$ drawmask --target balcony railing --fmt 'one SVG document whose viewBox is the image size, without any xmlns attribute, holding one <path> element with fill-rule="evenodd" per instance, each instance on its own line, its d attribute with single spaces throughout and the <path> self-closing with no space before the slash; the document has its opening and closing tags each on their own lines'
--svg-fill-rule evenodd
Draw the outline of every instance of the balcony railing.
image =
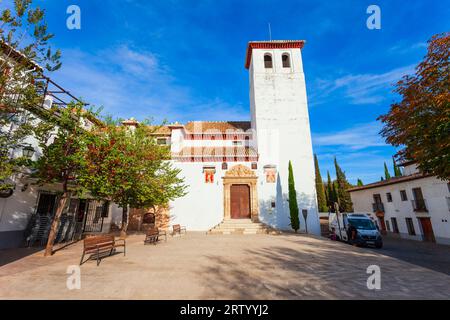
<svg viewBox="0 0 450 320">
<path fill-rule="evenodd" d="M 419 212 L 428 212 L 428 211 L 425 199 L 414 199 L 416 200 L 411 200 L 413 208 L 414 211 Z"/>
<path fill-rule="evenodd" d="M 377 203 L 373 203 L 372 202 L 373 212 L 377 213 L 375 212 L 385 212 L 383 203 L 381 202 L 375 202 Z"/>
</svg>

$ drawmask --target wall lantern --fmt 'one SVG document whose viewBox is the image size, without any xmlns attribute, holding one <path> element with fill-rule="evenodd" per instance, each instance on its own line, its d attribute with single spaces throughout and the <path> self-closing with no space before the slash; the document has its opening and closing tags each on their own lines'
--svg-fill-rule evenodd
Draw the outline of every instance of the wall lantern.
<svg viewBox="0 0 450 320">
<path fill-rule="evenodd" d="M 25 146 L 22 151 L 23 153 L 23 157 L 28 158 L 26 159 L 31 159 L 34 154 L 35 151 L 33 147 L 29 146 Z"/>
</svg>

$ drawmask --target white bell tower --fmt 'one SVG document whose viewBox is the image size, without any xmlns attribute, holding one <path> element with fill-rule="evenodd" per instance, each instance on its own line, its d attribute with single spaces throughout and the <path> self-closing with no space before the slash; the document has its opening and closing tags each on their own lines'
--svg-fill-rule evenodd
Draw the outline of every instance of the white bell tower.
<svg viewBox="0 0 450 320">
<path fill-rule="evenodd" d="M 292 163 L 299 210 L 300 225 L 301 231 L 305 230 L 304 210 L 307 210 L 307 225 L 308 233 L 320 234 L 320 226 L 317 209 L 317 203 L 315 185 L 315 175 L 305 81 L 301 52 L 305 42 L 301 40 L 279 40 L 275 41 L 261 41 L 249 42 L 247 49 L 245 67 L 249 69 L 251 122 L 255 135 L 254 145 L 257 149 L 259 157 L 258 164 L 258 174 L 259 178 L 258 189 L 260 217 L 261 221 L 281 229 L 290 229 L 288 194 L 288 162 Z M 275 167 L 277 179 L 275 183 L 267 181 L 265 169 Z"/>
</svg>

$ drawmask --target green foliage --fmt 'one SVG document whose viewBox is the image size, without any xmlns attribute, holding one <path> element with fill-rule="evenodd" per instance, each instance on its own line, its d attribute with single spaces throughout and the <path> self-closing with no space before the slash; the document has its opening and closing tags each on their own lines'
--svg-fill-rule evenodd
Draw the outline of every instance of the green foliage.
<svg viewBox="0 0 450 320">
<path fill-rule="evenodd" d="M 331 179 L 329 171 L 327 171 L 327 182 L 326 187 L 327 193 L 326 191 L 327 199 L 327 206 L 329 207 L 331 206 L 332 208 L 335 201 L 336 203 L 336 196 L 335 191 L 333 187 L 333 183 Z"/>
<path fill-rule="evenodd" d="M 401 97 L 401 101 L 392 104 L 388 113 L 377 118 L 385 124 L 381 133 L 388 143 L 401 148 L 398 154 L 399 160 L 404 161 L 414 160 L 422 172 L 435 175 L 443 180 L 450 180 L 450 78 L 450 32 L 434 35 L 428 42 L 427 53 L 424 58 L 417 66 L 414 74 L 405 76 L 395 84 L 395 91 Z"/>
<path fill-rule="evenodd" d="M 137 208 L 146 208 L 167 205 L 169 201 L 185 195 L 186 186 L 183 185 L 183 179 L 179 178 L 180 169 L 175 169 L 169 161 L 171 151 L 165 146 L 158 146 L 152 133 L 158 128 L 150 126 L 148 122 L 141 123 L 133 130 L 124 126 L 120 126 L 120 122 L 109 120 L 103 129 L 89 134 L 87 145 L 89 151 L 85 153 L 83 170 L 78 177 L 78 182 L 89 191 L 94 197 L 110 199 L 124 209 L 124 219 L 128 207 Z"/>
<path fill-rule="evenodd" d="M 0 144 L 0 182 L 5 181 L 28 165 L 29 161 L 21 156 L 22 148 L 26 146 L 25 140 L 33 134 L 33 129 L 36 124 L 35 114 L 42 102 L 42 83 L 36 80 L 42 76 L 42 70 L 35 64 L 31 60 L 48 65 L 49 72 L 56 69 L 60 66 L 59 53 L 53 55 L 47 41 L 53 36 L 47 33 L 44 11 L 39 8 L 31 8 L 31 1 L 16 0 L 12 9 L 3 9 L 0 14 Z M 1 182 L 0 189 L 5 189 L 11 186 Z M 15 51 L 19 51 L 24 55 L 18 55 Z"/>
<path fill-rule="evenodd" d="M 384 169 L 385 179 L 388 180 L 391 178 L 388 168 L 386 164 L 386 162 L 384 162 Z"/>
<path fill-rule="evenodd" d="M 297 200 L 297 194 L 295 189 L 295 185 L 292 166 L 291 161 L 289 161 L 289 165 L 288 169 L 289 171 L 288 182 L 289 202 L 290 216 L 291 226 L 294 231 L 297 232 L 300 227 L 299 222 L 299 210 Z"/>
<path fill-rule="evenodd" d="M 393 157 L 393 163 L 394 175 L 395 177 L 399 177 L 402 176 L 402 173 L 400 169 L 397 165 L 395 160 Z"/>
<path fill-rule="evenodd" d="M 357 186 L 363 186 L 364 185 L 361 179 L 358 178 L 357 181 Z"/>
<path fill-rule="evenodd" d="M 349 192 L 347 191 L 352 185 L 347 181 L 345 173 L 338 164 L 336 157 L 335 157 L 334 161 L 336 173 L 336 188 L 337 198 L 339 206 L 341 212 L 353 212 L 353 206 Z"/>
<path fill-rule="evenodd" d="M 318 203 L 318 205 L 320 212 L 327 212 L 328 210 L 326 196 L 325 190 L 320 172 L 319 164 L 318 161 L 316 153 L 314 156 L 315 172 L 316 191 Z"/>
</svg>

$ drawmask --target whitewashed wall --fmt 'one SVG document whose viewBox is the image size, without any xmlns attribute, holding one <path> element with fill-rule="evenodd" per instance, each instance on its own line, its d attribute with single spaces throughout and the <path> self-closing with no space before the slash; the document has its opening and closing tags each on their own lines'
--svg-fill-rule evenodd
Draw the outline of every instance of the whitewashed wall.
<svg viewBox="0 0 450 320">
<path fill-rule="evenodd" d="M 423 235 L 418 217 L 430 217 L 433 230 L 437 243 L 450 244 L 450 210 L 447 198 L 450 198 L 450 193 L 446 182 L 433 177 L 426 178 L 418 179 L 379 187 L 351 192 L 351 196 L 355 211 L 360 212 L 372 212 L 373 194 L 380 194 L 385 210 L 385 216 L 384 220 L 389 220 L 393 217 L 396 217 L 401 238 L 421 240 Z M 428 213 L 418 212 L 414 212 L 411 200 L 414 200 L 412 189 L 420 187 L 427 205 Z M 416 236 L 409 236 L 405 218 L 412 218 Z M 406 190 L 408 201 L 402 201 L 400 197 L 400 190 Z M 387 202 L 386 193 L 391 193 L 393 202 Z M 390 221 L 391 229 L 392 231 L 392 224 Z"/>
<path fill-rule="evenodd" d="M 252 117 L 252 126 L 256 131 L 257 145 L 259 156 L 259 167 L 261 171 L 265 165 L 276 165 L 279 176 L 275 185 L 264 184 L 260 185 L 259 191 L 261 218 L 265 221 L 281 229 L 290 229 L 288 198 L 288 162 L 292 162 L 295 184 L 300 212 L 300 220 L 301 230 L 305 230 L 305 223 L 301 213 L 302 209 L 308 209 L 308 232 L 320 235 L 320 225 L 317 212 L 317 203 L 315 187 L 315 178 L 311 137 L 306 92 L 305 80 L 300 49 L 253 49 L 250 67 L 250 101 Z M 264 57 L 265 53 L 271 53 L 273 60 L 273 69 L 264 69 Z M 282 53 L 288 53 L 291 60 L 290 68 L 282 68 Z M 276 202 L 275 215 L 267 206 L 274 198 Z"/>
</svg>

